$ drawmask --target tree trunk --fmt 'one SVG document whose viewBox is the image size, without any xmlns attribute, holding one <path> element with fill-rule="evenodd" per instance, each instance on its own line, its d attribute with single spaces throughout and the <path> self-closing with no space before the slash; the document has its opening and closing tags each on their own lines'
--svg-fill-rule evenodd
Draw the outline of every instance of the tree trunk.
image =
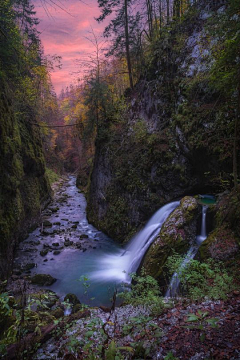
<svg viewBox="0 0 240 360">
<path fill-rule="evenodd" d="M 237 112 L 234 127 L 234 135 L 233 154 L 233 170 L 234 184 L 234 188 L 236 191 L 238 184 L 238 166 L 237 162 L 238 158 L 238 130 L 240 118 L 240 69 L 239 71 L 239 75 L 238 94 L 238 101 Z"/>
<path fill-rule="evenodd" d="M 131 89 L 133 89 L 133 83 L 132 72 L 130 55 L 129 44 L 129 40 L 128 23 L 128 0 L 124 0 L 125 21 L 125 39 L 126 55 L 128 68 L 129 80 Z"/>
<path fill-rule="evenodd" d="M 170 0 L 166 0 L 167 8 L 167 25 L 169 25 L 170 19 Z"/>
<path fill-rule="evenodd" d="M 153 33 L 153 25 L 152 10 L 152 6 L 150 0 L 146 0 L 147 12 L 148 24 L 149 32 L 149 36 L 152 41 Z"/>
</svg>

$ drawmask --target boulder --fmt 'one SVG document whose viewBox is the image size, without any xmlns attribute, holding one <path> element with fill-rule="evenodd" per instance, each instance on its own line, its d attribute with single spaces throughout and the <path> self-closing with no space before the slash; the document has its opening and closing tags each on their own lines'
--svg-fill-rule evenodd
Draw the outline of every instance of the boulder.
<svg viewBox="0 0 240 360">
<path fill-rule="evenodd" d="M 81 304 L 79 300 L 75 294 L 69 293 L 64 297 L 64 301 L 67 302 L 68 302 L 74 306 L 78 304 Z"/>
<path fill-rule="evenodd" d="M 180 204 L 170 215 L 164 223 L 158 236 L 149 249 L 144 259 L 143 266 L 148 274 L 159 280 L 162 279 L 164 266 L 168 257 L 172 255 L 175 252 L 182 254 L 186 253 L 189 248 L 195 241 L 197 230 L 197 220 L 201 212 L 201 207 L 195 198 L 187 196 L 181 200 Z"/>
<path fill-rule="evenodd" d="M 50 221 L 46 220 L 44 221 L 43 222 L 43 226 L 46 227 L 52 227 L 52 223 Z"/>
<path fill-rule="evenodd" d="M 31 277 L 31 279 L 32 284 L 33 284 L 41 286 L 49 286 L 53 284 L 57 279 L 53 278 L 51 275 L 47 274 L 37 274 Z"/>
<path fill-rule="evenodd" d="M 61 308 L 59 307 L 57 308 L 51 312 L 51 315 L 55 317 L 57 319 L 58 319 L 64 316 L 64 310 Z"/>
<path fill-rule="evenodd" d="M 48 249 L 44 249 L 40 251 L 40 255 L 42 256 L 46 256 L 48 253 Z"/>
</svg>

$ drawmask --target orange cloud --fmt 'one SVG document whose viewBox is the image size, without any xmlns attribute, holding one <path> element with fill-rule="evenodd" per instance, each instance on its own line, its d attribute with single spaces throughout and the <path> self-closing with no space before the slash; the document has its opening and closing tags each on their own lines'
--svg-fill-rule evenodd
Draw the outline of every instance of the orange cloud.
<svg viewBox="0 0 240 360">
<path fill-rule="evenodd" d="M 40 32 L 40 36 L 44 49 L 45 55 L 58 55 L 62 57 L 62 69 L 57 69 L 51 73 L 52 82 L 56 92 L 59 94 L 62 89 L 75 81 L 76 77 L 83 76 L 83 72 L 77 63 L 75 59 L 85 59 L 88 53 L 93 53 L 94 49 L 93 45 L 86 39 L 92 26 L 97 35 L 102 32 L 104 28 L 104 24 L 98 24 L 94 18 L 99 16 L 100 12 L 97 4 L 97 0 L 87 0 L 87 3 L 84 3 L 79 0 L 66 0 L 58 3 L 60 7 L 64 7 L 65 11 L 54 5 L 51 6 L 47 3 L 40 0 L 34 0 L 36 16 L 40 21 L 38 28 Z M 76 75 L 77 71 L 80 74 Z"/>
</svg>

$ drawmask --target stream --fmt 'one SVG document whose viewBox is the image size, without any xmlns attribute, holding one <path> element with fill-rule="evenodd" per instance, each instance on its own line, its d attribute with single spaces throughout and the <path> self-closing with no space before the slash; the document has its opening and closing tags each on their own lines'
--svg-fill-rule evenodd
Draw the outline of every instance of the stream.
<svg viewBox="0 0 240 360">
<path fill-rule="evenodd" d="M 28 238 L 20 243 L 15 262 L 15 270 L 19 269 L 28 275 L 41 274 L 48 274 L 57 279 L 55 283 L 47 288 L 53 290 L 60 296 L 64 296 L 68 293 L 74 293 L 82 303 L 97 306 L 103 305 L 107 306 L 111 305 L 111 298 L 116 288 L 120 291 L 131 281 L 129 274 L 136 271 L 146 251 L 159 232 L 163 223 L 169 215 L 178 205 L 178 201 L 165 205 L 156 212 L 141 231 L 136 234 L 125 248 L 88 223 L 86 216 L 86 201 L 84 196 L 75 184 L 77 179 L 71 175 L 68 181 L 64 182 L 56 191 L 53 202 L 43 213 L 43 226 L 39 227 L 29 234 Z"/>
</svg>

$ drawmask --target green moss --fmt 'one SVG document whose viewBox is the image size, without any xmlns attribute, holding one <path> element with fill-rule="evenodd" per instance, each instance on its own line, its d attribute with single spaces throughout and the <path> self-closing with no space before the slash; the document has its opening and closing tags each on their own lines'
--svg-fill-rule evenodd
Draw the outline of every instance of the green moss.
<svg viewBox="0 0 240 360">
<path fill-rule="evenodd" d="M 159 280 L 163 276 L 164 266 L 168 257 L 174 253 L 183 254 L 187 251 L 190 246 L 190 243 L 196 234 L 196 222 L 199 212 L 199 206 L 195 198 L 187 196 L 182 199 L 179 206 L 173 211 L 164 223 L 162 227 L 159 235 L 151 246 L 146 255 L 144 261 L 143 266 L 146 270 L 148 274 Z"/>
<path fill-rule="evenodd" d="M 57 280 L 50 275 L 46 274 L 37 274 L 31 277 L 31 282 L 36 285 L 43 286 L 49 286 L 53 284 L 53 283 Z"/>
<path fill-rule="evenodd" d="M 49 168 L 46 168 L 46 175 L 49 181 L 49 182 L 51 185 L 59 180 L 59 176 L 56 172 Z"/>
</svg>

